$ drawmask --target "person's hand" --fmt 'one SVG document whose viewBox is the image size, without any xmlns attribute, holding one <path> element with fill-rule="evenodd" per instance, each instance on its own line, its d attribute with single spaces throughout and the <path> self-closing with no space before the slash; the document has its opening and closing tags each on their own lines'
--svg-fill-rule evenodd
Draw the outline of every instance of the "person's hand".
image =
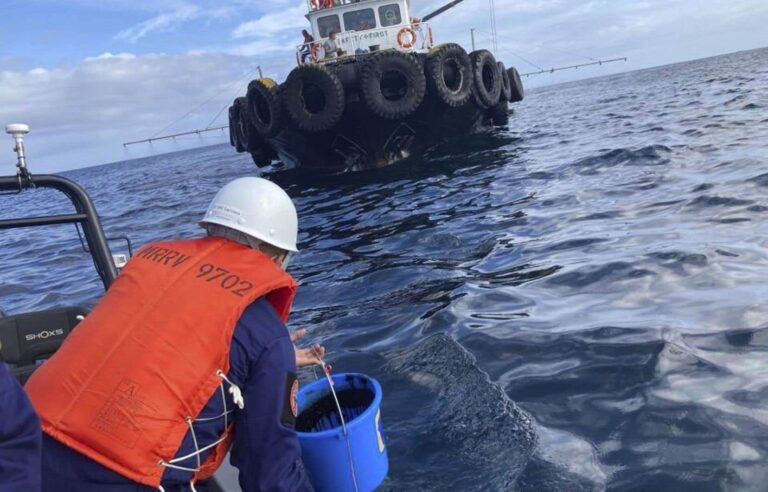
<svg viewBox="0 0 768 492">
<path fill-rule="evenodd" d="M 291 336 L 291 339 L 294 344 L 294 348 L 296 357 L 296 364 L 298 368 L 314 365 L 322 366 L 323 362 L 322 361 L 325 355 L 325 349 L 321 344 L 316 344 L 308 348 L 300 348 L 295 345 L 295 343 L 307 334 L 307 329 L 296 330 Z"/>
</svg>

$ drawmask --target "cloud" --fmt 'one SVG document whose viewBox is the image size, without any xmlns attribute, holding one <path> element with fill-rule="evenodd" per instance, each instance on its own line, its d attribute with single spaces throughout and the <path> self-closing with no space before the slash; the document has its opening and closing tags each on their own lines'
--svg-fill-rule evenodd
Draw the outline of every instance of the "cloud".
<svg viewBox="0 0 768 492">
<path fill-rule="evenodd" d="M 246 74 L 260 64 L 266 76 L 282 81 L 295 63 L 292 52 L 300 40 L 299 30 L 307 25 L 301 0 L 272 0 L 263 3 L 250 0 L 159 0 L 147 3 L 130 0 L 71 0 L 80 7 L 138 13 L 147 19 L 123 32 L 123 40 L 136 42 L 153 33 L 159 51 L 179 48 L 163 42 L 162 32 L 182 28 L 197 34 L 201 19 L 221 18 L 213 30 L 215 38 L 200 36 L 199 45 L 185 46 L 180 54 L 137 54 L 137 46 L 105 46 L 102 54 L 83 53 L 77 65 L 44 64 L 21 51 L 18 58 L 0 58 L 0 124 L 18 120 L 32 125 L 28 149 L 33 170 L 57 169 L 97 164 L 137 156 L 136 152 L 172 150 L 161 145 L 132 147 L 125 155 L 121 142 L 148 137 L 191 110 L 190 116 L 167 130 L 171 132 L 206 127 L 215 114 L 245 89 Z M 544 84 L 683 60 L 741 49 L 768 45 L 768 4 L 763 0 L 702 0 L 694 4 L 687 0 L 604 1 L 600 0 L 496 0 L 500 49 L 497 57 L 524 72 L 535 69 L 520 57 L 547 68 L 585 61 L 587 57 L 629 56 L 631 62 L 525 79 L 527 86 Z M 457 41 L 469 48 L 469 27 L 476 27 L 478 47 L 489 47 L 489 14 L 486 0 L 469 0 L 431 22 L 437 42 Z M 443 4 L 445 0 L 412 0 L 412 14 L 420 16 Z M 178 145 L 226 141 L 226 133 L 178 139 Z M 59 0 L 28 0 L 58 5 Z M 225 112 L 215 124 L 227 124 Z"/>
<path fill-rule="evenodd" d="M 183 23 L 194 19 L 200 16 L 202 10 L 198 7 L 193 5 L 184 5 L 174 11 L 160 14 L 136 25 L 122 31 L 114 37 L 118 40 L 126 41 L 134 43 L 151 32 L 169 30 Z"/>
<path fill-rule="evenodd" d="M 200 19 L 224 18 L 236 13 L 242 7 L 242 0 L 223 0 L 219 2 L 193 1 L 169 1 L 153 3 L 150 11 L 156 15 L 144 21 L 121 31 L 115 36 L 116 40 L 134 43 L 151 33 L 169 31 L 173 30 L 186 23 Z M 134 9 L 143 12 L 147 10 L 147 6 L 134 7 L 121 1 L 113 1 L 106 4 L 114 8 L 126 10 Z"/>
<path fill-rule="evenodd" d="M 28 151 L 33 171 L 56 170 L 119 160 L 136 155 L 124 154 L 122 142 L 149 137 L 185 113 L 193 110 L 189 116 L 167 130 L 173 132 L 206 127 L 217 112 L 230 103 L 236 95 L 242 95 L 247 80 L 243 76 L 255 66 L 253 58 L 217 53 L 196 53 L 181 55 L 150 54 L 139 56 L 128 53 L 113 54 L 107 53 L 84 60 L 72 68 L 39 69 L 22 72 L 6 71 L 0 73 L 0 122 L 23 122 L 31 124 L 32 132 L 28 140 Z M 187 141 L 194 145 L 227 141 L 226 131 L 204 136 L 176 141 L 180 145 Z M 130 151 L 141 153 L 159 149 L 141 145 Z M 225 110 L 213 126 L 227 124 Z"/>
<path fill-rule="evenodd" d="M 232 33 L 232 37 L 236 39 L 255 37 L 264 37 L 288 31 L 294 32 L 298 29 L 307 28 L 308 22 L 304 16 L 307 10 L 306 3 L 302 2 L 294 7 L 278 12 L 268 13 L 255 20 L 239 24 Z"/>
</svg>

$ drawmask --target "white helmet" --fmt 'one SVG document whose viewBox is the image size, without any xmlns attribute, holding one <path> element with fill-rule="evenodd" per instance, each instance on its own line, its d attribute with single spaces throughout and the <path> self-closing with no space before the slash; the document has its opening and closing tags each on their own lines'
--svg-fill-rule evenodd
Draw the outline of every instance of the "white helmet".
<svg viewBox="0 0 768 492">
<path fill-rule="evenodd" d="M 244 177 L 233 180 L 225 186 L 216 194 L 200 224 L 218 224 L 241 232 L 289 252 L 297 252 L 298 221 L 295 206 L 285 191 L 273 182 L 258 177 Z"/>
</svg>

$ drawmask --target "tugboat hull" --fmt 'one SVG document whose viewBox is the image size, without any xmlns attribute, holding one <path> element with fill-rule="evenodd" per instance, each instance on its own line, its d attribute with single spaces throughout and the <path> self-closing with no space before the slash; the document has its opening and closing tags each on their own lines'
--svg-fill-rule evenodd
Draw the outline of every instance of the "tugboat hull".
<svg viewBox="0 0 768 492">
<path fill-rule="evenodd" d="M 361 170 L 386 166 L 420 153 L 448 139 L 469 134 L 488 124 L 488 114 L 470 103 L 458 108 L 449 108 L 436 101 L 425 101 L 424 106 L 412 117 L 397 121 L 383 119 L 372 113 L 361 101 L 348 101 L 347 109 L 338 124 L 331 130 L 320 133 L 308 133 L 292 126 L 287 127 L 276 137 L 266 141 L 281 161 L 290 166 L 334 170 Z"/>
<path fill-rule="evenodd" d="M 247 98 L 238 98 L 230 112 L 231 143 L 238 151 L 251 153 L 256 164 L 261 167 L 277 159 L 290 167 L 300 167 L 335 172 L 383 167 L 421 153 L 449 139 L 467 135 L 486 127 L 507 125 L 510 102 L 522 101 L 523 91 L 519 76 L 514 68 L 507 70 L 485 50 L 468 55 L 456 44 L 448 48 L 438 48 L 430 54 L 411 55 L 394 52 L 384 52 L 320 67 L 299 66 L 280 86 L 268 79 L 252 81 Z"/>
</svg>

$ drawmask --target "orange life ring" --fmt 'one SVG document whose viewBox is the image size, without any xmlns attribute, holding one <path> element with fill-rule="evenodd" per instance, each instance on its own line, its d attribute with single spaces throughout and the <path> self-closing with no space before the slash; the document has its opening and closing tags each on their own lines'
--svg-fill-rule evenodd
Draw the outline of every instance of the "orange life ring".
<svg viewBox="0 0 768 492">
<path fill-rule="evenodd" d="M 407 49 L 412 48 L 416 42 L 417 38 L 417 35 L 415 31 L 409 27 L 404 27 L 398 32 L 397 39 L 398 43 L 402 48 Z M 405 39 L 406 34 L 411 39 Z"/>
</svg>

